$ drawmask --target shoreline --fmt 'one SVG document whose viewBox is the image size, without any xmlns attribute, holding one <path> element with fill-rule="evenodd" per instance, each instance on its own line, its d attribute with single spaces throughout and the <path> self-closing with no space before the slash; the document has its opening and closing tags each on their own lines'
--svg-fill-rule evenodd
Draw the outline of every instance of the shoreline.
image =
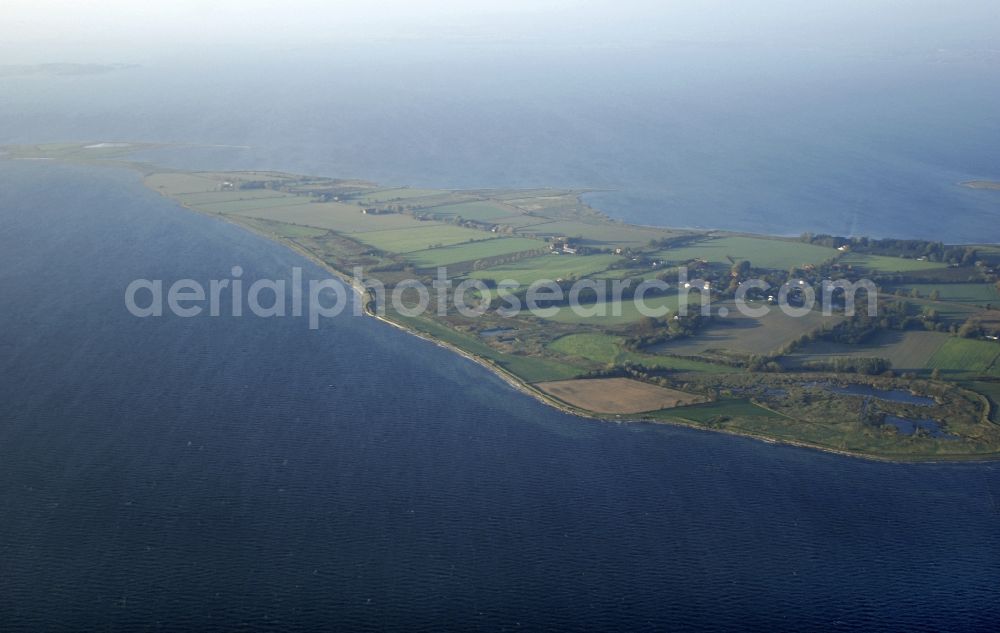
<svg viewBox="0 0 1000 633">
<path fill-rule="evenodd" d="M 248 231 L 291 250 L 330 274 L 353 291 L 355 301 L 362 301 L 362 314 L 375 319 L 465 358 L 490 371 L 511 388 L 543 404 L 578 418 L 606 422 L 637 424 L 666 425 L 748 438 L 772 444 L 782 444 L 860 459 L 890 463 L 952 463 L 961 462 L 990 463 L 1000 460 L 1000 452 L 939 455 L 890 455 L 837 448 L 802 440 L 767 435 L 738 428 L 724 428 L 710 427 L 693 420 L 663 412 L 663 418 L 645 418 L 640 414 L 619 414 L 599 413 L 578 408 L 542 391 L 490 358 L 486 358 L 409 324 L 396 321 L 372 309 L 366 287 L 357 284 L 353 276 L 334 267 L 288 236 L 279 234 L 229 214 L 205 211 L 189 205 L 163 191 L 148 185 L 144 177 L 160 168 L 148 162 L 123 160 L 121 156 L 103 157 L 95 156 L 93 160 L 69 157 L 55 157 L 48 160 L 94 166 L 121 168 L 139 174 L 142 188 L 158 193 L 178 207 L 206 216 L 211 216 Z M 782 236 L 734 232 L 721 230 L 703 231 L 701 237 L 708 237 L 713 232 L 736 236 L 757 236 L 784 241 L 791 238 Z M 604 212 L 591 206 L 581 199 L 586 191 L 576 192 L 575 197 L 589 209 L 616 224 L 645 228 L 610 218 Z M 150 149 L 150 144 L 131 144 L 125 147 L 115 144 L 107 149 L 120 150 Z M 181 169 L 167 168 L 167 172 L 188 173 Z M 651 227 L 660 230 L 673 230 L 668 227 Z M 763 406 L 750 400 L 755 406 Z"/>
<path fill-rule="evenodd" d="M 669 426 L 751 439 L 774 445 L 782 445 L 862 460 L 896 464 L 994 463 L 1000 459 L 1000 454 L 960 455 L 945 457 L 914 457 L 906 458 L 878 455 L 828 447 L 804 441 L 770 437 L 761 434 L 724 429 L 709 429 L 681 418 L 656 420 L 631 417 L 603 415 L 576 408 L 545 393 L 525 382 L 491 360 L 476 355 L 428 333 L 417 330 L 392 320 L 371 310 L 368 303 L 366 290 L 356 284 L 354 278 L 331 266 L 297 244 L 282 236 L 236 221 L 225 215 L 205 213 L 180 203 L 164 194 L 156 192 L 180 208 L 207 217 L 215 218 L 264 238 L 293 252 L 328 272 L 352 290 L 357 301 L 363 301 L 363 315 L 447 350 L 488 370 L 516 391 L 563 413 L 584 419 L 608 423 L 637 425 Z"/>
</svg>

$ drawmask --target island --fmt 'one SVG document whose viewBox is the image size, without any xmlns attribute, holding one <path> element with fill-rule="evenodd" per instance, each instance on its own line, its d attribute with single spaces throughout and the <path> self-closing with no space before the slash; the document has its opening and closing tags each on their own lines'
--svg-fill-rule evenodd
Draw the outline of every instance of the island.
<svg viewBox="0 0 1000 633">
<path fill-rule="evenodd" d="M 974 180 L 970 181 L 961 182 L 961 185 L 967 188 L 1000 191 L 1000 182 L 980 180 Z"/>
<path fill-rule="evenodd" d="M 268 171 L 198 171 L 167 168 L 133 158 L 136 152 L 164 147 L 155 143 L 94 142 L 3 147 L 5 160 L 54 160 L 133 169 L 147 187 L 188 209 L 238 225 L 280 243 L 313 260 L 357 289 L 367 314 L 448 348 L 487 367 L 519 390 L 573 414 L 616 421 L 678 424 L 874 459 L 901 461 L 994 459 L 1000 456 L 1000 245 L 949 245 L 936 241 L 805 234 L 791 237 L 630 225 L 610 218 L 587 203 L 585 189 L 449 190 L 380 185 L 366 181 Z M 589 314 L 571 310 L 565 295 L 547 300 L 545 315 L 499 309 L 545 278 L 564 291 L 581 279 L 619 283 L 616 295 L 597 282 L 576 297 Z M 416 279 L 431 287 L 443 267 L 448 273 L 450 294 L 464 281 L 462 311 L 450 295 L 443 312 L 399 310 L 383 296 L 398 290 L 409 306 L 420 299 L 402 285 Z M 733 308 L 742 282 L 761 279 L 767 286 L 742 297 L 756 307 L 775 307 L 777 292 L 801 307 L 803 295 L 829 292 L 827 310 L 806 308 L 793 316 L 775 308 L 751 317 Z M 825 289 L 824 281 L 855 282 L 867 278 L 877 287 L 877 314 L 848 310 L 844 297 Z M 660 316 L 642 315 L 629 293 L 647 281 L 675 281 L 681 272 L 697 284 L 650 291 L 644 299 Z M 709 314 L 699 310 L 702 297 L 712 300 Z M 381 299 L 368 280 L 376 280 L 385 288 Z"/>
</svg>

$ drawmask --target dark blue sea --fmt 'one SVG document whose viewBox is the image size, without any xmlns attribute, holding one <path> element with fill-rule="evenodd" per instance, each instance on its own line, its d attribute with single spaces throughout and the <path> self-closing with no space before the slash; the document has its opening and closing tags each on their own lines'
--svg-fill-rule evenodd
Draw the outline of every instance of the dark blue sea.
<svg viewBox="0 0 1000 633">
<path fill-rule="evenodd" d="M 651 631 L 655 630 L 870 631 L 995 631 L 1000 618 L 1000 475 L 995 464 L 900 465 L 877 463 L 706 432 L 655 425 L 617 425 L 567 416 L 516 392 L 483 368 L 369 318 L 343 315 L 310 332 L 304 319 L 132 317 L 124 307 L 124 288 L 134 278 L 227 278 L 233 265 L 245 268 L 244 279 L 287 278 L 298 265 L 310 279 L 324 273 L 289 251 L 232 225 L 182 210 L 142 186 L 133 172 L 0 160 L 0 631 L 318 631 L 322 630 L 459 631 Z"/>
</svg>

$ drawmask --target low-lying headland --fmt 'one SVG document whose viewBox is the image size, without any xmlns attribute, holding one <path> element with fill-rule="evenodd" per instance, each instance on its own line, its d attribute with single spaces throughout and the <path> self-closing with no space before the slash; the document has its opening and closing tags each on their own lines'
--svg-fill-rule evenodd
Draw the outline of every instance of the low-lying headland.
<svg viewBox="0 0 1000 633">
<path fill-rule="evenodd" d="M 996 190 L 1000 192 L 1000 182 L 995 181 L 975 180 L 967 181 L 961 183 L 964 187 L 976 189 Z"/>
<path fill-rule="evenodd" d="M 450 348 L 490 368 L 520 390 L 573 413 L 599 418 L 673 423 L 878 459 L 899 460 L 991 459 L 999 456 L 1000 337 L 1000 245 L 948 245 L 933 241 L 806 235 L 795 238 L 634 226 L 612 220 L 581 201 L 581 189 L 448 190 L 384 187 L 365 181 L 263 171 L 211 172 L 170 169 L 132 160 L 130 154 L 156 144 L 92 143 L 3 147 L 5 159 L 46 159 L 125 167 L 139 171 L 146 186 L 189 209 L 235 223 L 291 247 L 352 284 L 370 315 Z M 412 312 L 380 298 L 367 282 L 375 279 L 410 305 L 419 301 L 404 284 L 414 279 L 431 286 L 443 266 L 454 283 L 469 282 L 463 311 L 451 300 L 444 311 Z M 585 310 L 574 310 L 564 299 L 549 299 L 544 314 L 498 310 L 505 301 L 522 300 L 530 284 L 545 279 L 566 290 L 578 280 L 619 281 L 626 294 L 610 295 L 598 284 L 579 295 Z M 824 287 L 825 279 L 853 283 L 865 278 L 877 286 L 877 314 L 850 314 L 841 295 Z M 698 283 L 692 288 L 673 287 L 648 293 L 644 304 L 659 309 L 655 317 L 638 310 L 628 291 L 650 280 L 675 281 L 680 270 Z M 712 313 L 684 309 L 689 292 L 712 303 Z M 812 293 L 829 294 L 827 314 L 802 299 Z M 778 289 L 797 308 L 795 317 L 775 305 Z M 740 296 L 740 287 L 752 278 L 768 285 Z M 743 298 L 761 314 L 749 316 L 734 309 Z"/>
</svg>

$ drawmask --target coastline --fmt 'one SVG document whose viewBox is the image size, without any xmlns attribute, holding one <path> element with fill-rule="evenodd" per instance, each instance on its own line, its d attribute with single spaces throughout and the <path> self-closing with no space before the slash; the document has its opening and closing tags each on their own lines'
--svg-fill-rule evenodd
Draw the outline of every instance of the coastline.
<svg viewBox="0 0 1000 633">
<path fill-rule="evenodd" d="M 357 285 L 353 277 L 331 266 L 294 242 L 284 237 L 232 219 L 226 215 L 205 213 L 183 204 L 161 193 L 166 198 L 180 208 L 201 215 L 215 218 L 279 244 L 328 272 L 350 288 L 355 296 L 355 300 L 363 302 L 363 315 L 447 350 L 488 370 L 513 389 L 543 404 L 575 417 L 609 423 L 663 425 L 689 429 L 707 433 L 721 433 L 777 445 L 783 445 L 863 460 L 897 464 L 990 463 L 1000 460 L 1000 454 L 960 455 L 944 457 L 927 457 L 913 456 L 905 458 L 886 456 L 833 448 L 799 440 L 772 437 L 747 431 L 738 431 L 730 429 L 709 429 L 680 417 L 669 419 L 648 419 L 598 414 L 571 406 L 532 386 L 489 359 L 481 357 L 444 340 L 392 320 L 372 310 L 368 301 L 366 289 Z"/>
<path fill-rule="evenodd" d="M 149 184 L 144 177 L 164 171 L 151 163 L 125 160 L 117 153 L 133 151 L 138 148 L 148 149 L 151 145 L 135 143 L 124 146 L 116 145 L 101 148 L 114 152 L 114 156 L 88 158 L 70 157 L 48 158 L 54 161 L 125 169 L 139 174 L 142 186 L 167 198 L 178 207 L 227 222 L 285 247 L 315 264 L 351 288 L 357 301 L 362 301 L 363 314 L 452 352 L 487 369 L 513 389 L 561 412 L 580 418 L 605 422 L 665 425 L 689 428 L 705 432 L 722 433 L 763 441 L 772 444 L 781 444 L 861 459 L 893 463 L 925 463 L 992 462 L 1000 459 L 1000 452 L 983 453 L 923 454 L 883 454 L 833 447 L 802 440 L 729 427 L 712 426 L 663 411 L 660 417 L 652 418 L 637 414 L 598 413 L 578 408 L 544 392 L 490 358 L 482 356 L 412 325 L 393 320 L 371 308 L 366 289 L 357 283 L 353 276 L 325 261 L 289 236 L 272 231 L 258 223 L 241 220 L 242 216 L 203 210 L 185 203 L 168 193 Z M 588 209 L 617 225 L 641 228 L 612 218 L 581 200 Z M 718 230 L 699 234 L 721 233 L 734 236 L 751 234 Z M 785 236 L 766 235 L 769 240 L 794 241 Z M 677 229 L 649 226 L 650 230 L 672 231 Z M 180 169 L 166 169 L 171 173 L 181 174 L 190 173 Z M 792 420 L 799 419 L 767 409 Z M 766 409 L 767 407 L 751 400 L 754 405 Z M 579 199 L 584 193 L 576 193 Z"/>
</svg>

